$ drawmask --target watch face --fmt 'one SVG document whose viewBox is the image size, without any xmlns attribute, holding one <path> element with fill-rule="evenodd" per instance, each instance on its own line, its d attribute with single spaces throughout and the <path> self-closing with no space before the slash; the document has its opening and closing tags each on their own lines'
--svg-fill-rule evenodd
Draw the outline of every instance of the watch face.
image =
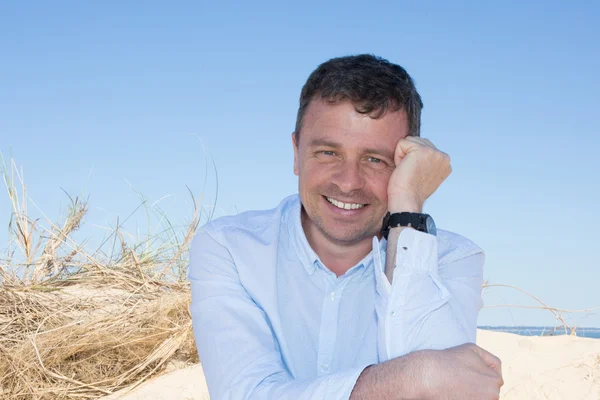
<svg viewBox="0 0 600 400">
<path fill-rule="evenodd" d="M 426 219 L 426 224 L 428 234 L 437 235 L 437 231 L 436 226 L 432 217 L 430 216 L 429 215 Z"/>
</svg>

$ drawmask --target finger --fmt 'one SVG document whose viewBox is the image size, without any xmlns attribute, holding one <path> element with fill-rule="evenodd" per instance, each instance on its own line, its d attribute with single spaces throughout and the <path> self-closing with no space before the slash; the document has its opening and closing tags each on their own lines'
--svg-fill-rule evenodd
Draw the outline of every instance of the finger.
<svg viewBox="0 0 600 400">
<path fill-rule="evenodd" d="M 409 136 L 398 141 L 397 151 L 398 149 L 398 145 L 401 149 L 404 156 L 405 155 L 412 151 L 414 151 L 426 148 L 430 148 L 430 146 L 420 138 Z"/>
<path fill-rule="evenodd" d="M 435 149 L 437 149 L 437 148 L 429 139 L 423 138 L 424 142 L 425 142 L 429 145 Z"/>
<path fill-rule="evenodd" d="M 419 143 L 425 144 L 426 143 L 430 143 L 432 142 L 428 139 L 427 138 L 414 136 L 409 135 L 404 138 L 404 139 Z"/>
<path fill-rule="evenodd" d="M 411 136 L 407 136 L 405 139 L 414 143 L 416 143 L 420 145 L 430 147 L 437 150 L 437 147 L 428 139 L 420 137 Z"/>
<path fill-rule="evenodd" d="M 500 359 L 491 353 L 481 348 L 479 348 L 479 352 L 480 356 L 486 364 L 487 365 L 495 371 L 501 378 L 502 376 L 502 368 L 501 364 L 502 364 Z"/>
<path fill-rule="evenodd" d="M 400 139 L 397 143 L 395 151 L 395 157 L 398 158 L 402 159 L 407 154 L 411 151 L 413 151 L 419 147 L 423 145 L 422 144 L 405 138 L 406 139 Z"/>
<path fill-rule="evenodd" d="M 407 136 L 403 139 L 405 140 L 422 145 L 426 145 L 426 143 L 423 138 L 419 137 L 411 136 Z"/>
</svg>

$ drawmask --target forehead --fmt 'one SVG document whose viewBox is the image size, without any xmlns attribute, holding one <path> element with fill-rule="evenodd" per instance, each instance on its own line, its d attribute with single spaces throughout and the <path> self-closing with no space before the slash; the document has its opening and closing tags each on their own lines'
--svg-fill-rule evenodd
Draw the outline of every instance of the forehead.
<svg viewBox="0 0 600 400">
<path fill-rule="evenodd" d="M 406 113 L 403 109 L 396 111 L 388 111 L 383 115 L 375 119 L 368 115 L 357 112 L 353 104 L 348 101 L 343 101 L 332 104 L 320 99 L 314 99 L 307 108 L 302 125 L 300 142 L 308 145 L 312 142 L 325 141 L 335 142 L 345 146 L 358 145 L 362 147 L 371 147 L 394 148 L 398 140 L 408 135 L 408 121 Z"/>
</svg>

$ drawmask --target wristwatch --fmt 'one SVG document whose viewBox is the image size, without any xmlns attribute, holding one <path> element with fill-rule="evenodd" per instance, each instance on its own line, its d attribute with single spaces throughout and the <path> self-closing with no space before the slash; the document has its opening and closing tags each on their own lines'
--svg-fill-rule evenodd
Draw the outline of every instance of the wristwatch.
<svg viewBox="0 0 600 400">
<path fill-rule="evenodd" d="M 433 219 L 430 215 L 422 213 L 403 212 L 391 214 L 389 211 L 384 217 L 381 232 L 382 236 L 387 240 L 391 228 L 403 226 L 409 226 L 414 228 L 419 231 L 435 235 L 438 233 Z"/>
</svg>

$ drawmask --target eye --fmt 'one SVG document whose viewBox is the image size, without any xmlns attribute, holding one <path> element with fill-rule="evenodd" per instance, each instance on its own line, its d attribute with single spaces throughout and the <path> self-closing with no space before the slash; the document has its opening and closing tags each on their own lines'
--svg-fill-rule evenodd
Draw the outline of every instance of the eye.
<svg viewBox="0 0 600 400">
<path fill-rule="evenodd" d="M 385 161 L 381 159 L 374 157 L 370 156 L 366 158 L 366 162 L 368 163 L 368 166 L 374 169 L 385 169 L 388 167 L 388 163 Z"/>
<path fill-rule="evenodd" d="M 318 150 L 314 152 L 316 159 L 320 160 L 322 162 L 335 162 L 339 158 L 337 153 L 335 151 L 329 150 Z"/>
</svg>

